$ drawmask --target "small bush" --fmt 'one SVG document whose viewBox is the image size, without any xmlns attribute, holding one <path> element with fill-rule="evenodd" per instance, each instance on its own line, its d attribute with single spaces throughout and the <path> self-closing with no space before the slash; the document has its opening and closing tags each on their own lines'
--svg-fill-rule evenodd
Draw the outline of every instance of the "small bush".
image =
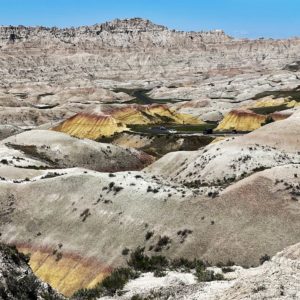
<svg viewBox="0 0 300 300">
<path fill-rule="evenodd" d="M 222 270 L 223 274 L 224 273 L 234 272 L 235 270 L 233 268 L 229 267 L 223 267 Z"/>
<path fill-rule="evenodd" d="M 161 270 L 157 269 L 159 270 L 155 270 L 153 275 L 155 276 L 153 277 L 162 277 L 166 276 L 167 273 L 165 271 Z"/>
<path fill-rule="evenodd" d="M 148 240 L 153 236 L 154 232 L 152 232 L 148 231 L 145 236 L 145 240 L 147 241 Z"/>
<path fill-rule="evenodd" d="M 226 263 L 220 262 L 219 262 L 215 265 L 220 268 L 225 267 L 231 267 L 235 265 L 235 262 L 234 262 L 230 260 L 229 259 Z"/>
<path fill-rule="evenodd" d="M 162 236 L 164 237 L 160 237 L 157 243 L 157 244 L 154 249 L 155 252 L 159 252 L 170 243 L 171 243 L 171 239 L 167 236 Z"/>
<path fill-rule="evenodd" d="M 149 272 L 157 270 L 161 270 L 162 268 L 166 268 L 169 264 L 168 260 L 165 257 L 161 256 L 154 256 L 150 257 L 144 254 L 144 248 L 142 248 L 138 247 L 132 254 L 131 252 L 130 260 L 128 261 L 128 265 L 132 267 L 136 270 L 145 272 Z"/>
<path fill-rule="evenodd" d="M 117 290 L 121 290 L 124 286 L 130 279 L 134 279 L 138 277 L 138 274 L 131 269 L 129 268 L 119 268 L 112 272 L 110 276 L 105 278 L 100 285 L 101 285 L 101 287 L 105 289 L 107 295 L 113 295 L 115 294 Z"/>
<path fill-rule="evenodd" d="M 100 297 L 107 296 L 112 296 L 118 291 L 123 289 L 125 285 L 129 280 L 138 278 L 139 274 L 133 270 L 129 268 L 118 268 L 112 272 L 110 276 L 107 277 L 93 289 L 82 289 L 78 291 L 73 295 L 72 299 L 89 300 L 93 300 Z"/>
<path fill-rule="evenodd" d="M 131 300 L 143 300 L 145 299 L 140 296 L 138 295 L 133 295 L 131 298 Z"/>
<path fill-rule="evenodd" d="M 205 263 L 201 260 L 196 260 L 196 259 L 191 261 L 187 259 L 183 258 L 178 258 L 180 259 L 175 259 L 171 261 L 171 268 L 176 270 L 181 269 L 188 270 L 195 269 L 198 267 L 206 268 L 205 267 Z"/>
<path fill-rule="evenodd" d="M 260 259 L 261 260 L 259 260 L 261 265 L 265 263 L 263 262 L 270 261 L 271 257 L 268 255 L 267 254 L 263 255 Z"/>
<path fill-rule="evenodd" d="M 253 289 L 252 292 L 254 293 L 258 293 L 267 289 L 266 288 L 265 286 L 258 286 L 258 287 Z"/>
<path fill-rule="evenodd" d="M 130 250 L 128 248 L 124 248 L 122 251 L 122 255 L 124 256 L 128 255 Z"/>
<path fill-rule="evenodd" d="M 94 288 L 92 289 L 81 289 L 74 293 L 72 297 L 72 299 L 85 300 L 93 300 L 103 295 L 103 291 L 100 291 L 99 288 Z"/>
<path fill-rule="evenodd" d="M 42 177 L 40 178 L 43 179 L 48 179 L 56 177 L 63 175 L 64 174 L 60 174 L 56 172 L 50 172 L 48 173 Z"/>
<path fill-rule="evenodd" d="M 206 270 L 206 268 L 202 266 L 197 266 L 196 271 L 196 276 L 199 282 L 208 282 L 213 281 L 224 280 L 224 276 L 222 274 L 216 273 L 215 272 L 210 270 Z"/>
</svg>

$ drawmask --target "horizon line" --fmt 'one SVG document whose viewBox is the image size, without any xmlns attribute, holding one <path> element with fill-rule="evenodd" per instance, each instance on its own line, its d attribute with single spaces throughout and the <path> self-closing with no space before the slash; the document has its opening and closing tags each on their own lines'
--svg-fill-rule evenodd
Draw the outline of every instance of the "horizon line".
<svg viewBox="0 0 300 300">
<path fill-rule="evenodd" d="M 9 24 L 0 24 L 0 28 L 10 28 L 8 27 L 19 28 L 21 27 L 26 28 L 39 28 L 56 29 L 63 30 L 74 29 L 78 29 L 84 27 L 91 27 L 108 23 L 119 20 L 121 21 L 141 19 L 140 20 L 148 21 L 157 26 L 163 27 L 167 30 L 173 31 L 174 29 L 176 32 L 197 33 L 218 32 L 218 31 L 222 32 L 226 35 L 234 39 L 249 40 L 257 40 L 261 39 L 272 40 L 280 40 L 299 39 L 300 35 L 293 35 L 286 37 L 273 37 L 267 36 L 247 37 L 237 36 L 233 34 L 227 33 L 224 29 L 220 28 L 216 28 L 207 30 L 187 30 L 172 28 L 169 26 L 157 23 L 148 18 L 137 17 L 119 18 L 118 17 L 105 21 L 100 21 L 92 24 L 86 25 L 88 24 L 82 25 L 70 25 L 66 26 L 52 25 L 37 25 Z"/>
</svg>

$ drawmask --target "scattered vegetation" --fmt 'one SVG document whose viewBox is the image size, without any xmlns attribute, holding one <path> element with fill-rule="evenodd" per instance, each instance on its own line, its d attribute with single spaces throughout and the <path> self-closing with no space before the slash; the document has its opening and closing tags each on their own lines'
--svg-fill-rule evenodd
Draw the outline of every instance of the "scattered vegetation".
<svg viewBox="0 0 300 300">
<path fill-rule="evenodd" d="M 132 267 L 134 269 L 138 271 L 147 272 L 152 272 L 156 270 L 162 270 L 162 269 L 167 267 L 169 264 L 168 260 L 163 256 L 154 256 L 150 257 L 144 254 L 144 248 L 139 247 L 132 253 L 131 254 L 129 262 L 128 260 L 128 265 Z"/>
<path fill-rule="evenodd" d="M 80 215 L 81 219 L 82 217 L 82 222 L 85 222 L 88 217 L 91 216 L 90 210 L 89 209 L 85 209 Z"/>
<path fill-rule="evenodd" d="M 78 291 L 73 295 L 72 299 L 88 300 L 92 300 L 100 297 L 109 296 L 113 296 L 117 291 L 122 290 L 125 285 L 129 280 L 138 278 L 139 274 L 130 268 L 118 268 L 112 272 L 110 276 L 106 277 L 101 283 L 97 284 L 95 288 L 91 289 L 82 289 Z"/>
<path fill-rule="evenodd" d="M 231 267 L 235 265 L 235 262 L 234 262 L 230 260 L 229 259 L 226 263 L 220 262 L 219 262 L 215 265 L 220 268 L 227 267 Z"/>
<path fill-rule="evenodd" d="M 0 162 L 3 164 L 8 165 L 8 160 L 6 159 L 2 159 Z"/>
<path fill-rule="evenodd" d="M 224 278 L 223 274 L 219 273 L 215 273 L 215 272 L 211 270 L 207 270 L 204 265 L 198 265 L 196 269 L 196 275 L 199 282 L 206 282 L 215 281 L 224 280 Z"/>
<path fill-rule="evenodd" d="M 166 276 L 167 273 L 165 271 L 161 270 L 155 270 L 153 274 L 155 278 L 156 277 L 162 277 Z"/>
<path fill-rule="evenodd" d="M 151 240 L 152 235 L 153 237 L 154 232 L 150 231 L 148 231 L 145 236 L 145 240 L 148 241 L 150 238 Z"/>
<path fill-rule="evenodd" d="M 233 268 L 229 267 L 222 267 L 222 272 L 225 273 L 234 272 L 235 270 Z"/>
<path fill-rule="evenodd" d="M 267 254 L 263 255 L 260 259 L 261 260 L 259 260 L 261 265 L 265 263 L 266 261 L 270 261 L 271 257 L 268 255 Z"/>
<path fill-rule="evenodd" d="M 124 248 L 122 251 L 122 255 L 125 256 L 127 256 L 129 254 L 130 250 L 128 248 Z"/>
<path fill-rule="evenodd" d="M 258 287 L 253 289 L 252 292 L 255 293 L 256 293 L 266 290 L 266 287 L 264 286 L 258 286 Z"/>
<path fill-rule="evenodd" d="M 50 172 L 48 173 L 42 177 L 40 178 L 43 179 L 47 179 L 57 177 L 62 175 L 64 174 L 60 174 L 56 172 Z"/>
<path fill-rule="evenodd" d="M 160 236 L 158 241 L 156 245 L 153 248 L 155 252 L 160 252 L 165 248 L 167 248 L 168 250 L 169 246 L 167 246 L 171 243 L 171 239 L 167 236 L 162 236 L 162 237 Z"/>
<path fill-rule="evenodd" d="M 169 260 L 165 257 L 160 255 L 153 256 L 149 256 L 144 253 L 144 248 L 139 247 L 131 253 L 128 261 L 127 262 L 129 268 L 119 268 L 115 270 L 105 279 L 94 288 L 92 289 L 82 289 L 78 291 L 73 295 L 72 299 L 81 300 L 93 300 L 105 296 L 112 296 L 117 293 L 119 294 L 129 280 L 135 279 L 139 277 L 141 273 L 152 272 L 155 277 L 161 277 L 166 276 L 167 270 L 187 271 L 195 270 L 195 274 L 200 282 L 205 282 L 217 280 L 224 280 L 224 276 L 221 274 L 207 269 L 208 264 L 201 260 L 190 260 L 183 258 L 173 260 Z M 129 249 L 124 248 L 122 252 L 123 253 L 129 254 Z M 139 295 L 135 295 L 132 299 L 141 299 Z"/>
</svg>

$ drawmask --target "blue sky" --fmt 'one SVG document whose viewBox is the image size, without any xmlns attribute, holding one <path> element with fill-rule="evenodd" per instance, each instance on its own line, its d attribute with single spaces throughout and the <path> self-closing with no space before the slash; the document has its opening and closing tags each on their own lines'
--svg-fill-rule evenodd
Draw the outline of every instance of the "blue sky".
<svg viewBox="0 0 300 300">
<path fill-rule="evenodd" d="M 272 37 L 277 38 L 281 37 L 300 36 L 300 0 L 0 0 L 0 25 L 39 25 L 65 27 L 70 26 L 89 25 L 117 18 L 141 17 L 150 19 L 154 22 L 179 30 L 196 30 L 223 29 L 231 35 L 239 37 Z"/>
</svg>

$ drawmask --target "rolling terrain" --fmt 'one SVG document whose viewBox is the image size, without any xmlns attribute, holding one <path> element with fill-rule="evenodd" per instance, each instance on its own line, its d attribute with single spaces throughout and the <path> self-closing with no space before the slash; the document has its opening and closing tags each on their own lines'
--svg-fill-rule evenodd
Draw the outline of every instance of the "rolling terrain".
<svg viewBox="0 0 300 300">
<path fill-rule="evenodd" d="M 4 245 L 0 247 L 0 298 L 13 293 L 2 272 L 8 272 L 15 278 L 37 275 L 36 299 L 49 299 L 39 295 L 47 288 L 55 300 L 71 296 L 79 290 L 83 293 L 90 293 L 121 268 L 133 267 L 128 264 L 137 249 L 143 249 L 144 255 L 172 261 L 202 260 L 207 268 L 220 273 L 219 280 L 197 280 L 205 271 L 194 266 L 183 272 L 169 268 L 143 271 L 137 278 L 133 277 L 116 290 L 124 290 L 118 295 L 99 295 L 89 299 L 132 299 L 136 295 L 149 299 L 291 299 L 299 297 L 298 288 L 299 235 L 300 225 L 300 97 L 299 38 L 283 40 L 263 39 L 258 40 L 236 39 L 219 30 L 207 32 L 178 32 L 139 18 L 134 18 L 75 28 L 15 27 L 0 27 L 0 213 L 0 241 L 6 245 L 15 245 L 20 252 L 27 255 L 30 269 L 22 253 L 19 267 L 10 257 L 12 251 Z M 231 271 L 221 269 L 232 261 Z M 78 295 L 72 299 L 86 300 Z M 59 295 L 48 284 L 65 296 Z"/>
</svg>

